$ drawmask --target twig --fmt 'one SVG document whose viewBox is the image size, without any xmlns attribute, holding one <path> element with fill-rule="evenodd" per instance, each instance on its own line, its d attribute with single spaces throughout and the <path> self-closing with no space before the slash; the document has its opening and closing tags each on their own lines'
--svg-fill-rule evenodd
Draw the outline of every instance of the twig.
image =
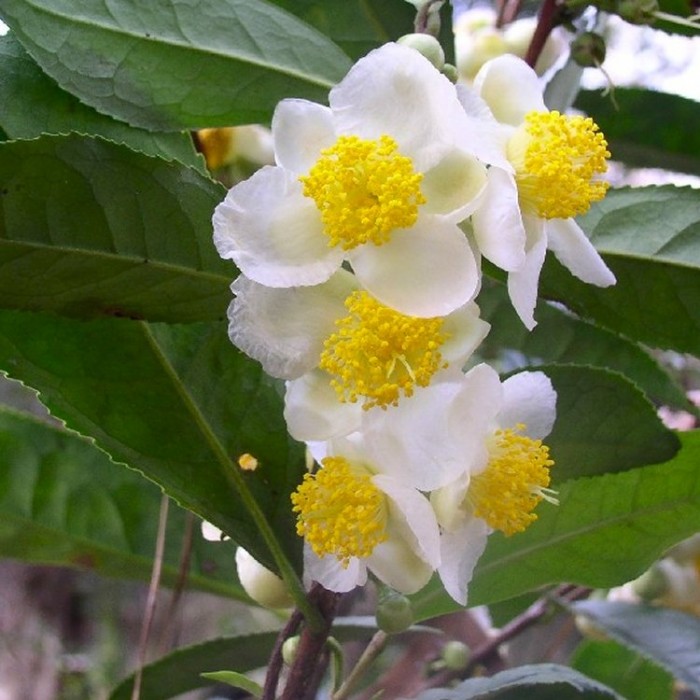
<svg viewBox="0 0 700 700">
<path fill-rule="evenodd" d="M 526 53 L 525 60 L 527 64 L 534 68 L 540 55 L 553 28 L 559 11 L 559 7 L 556 0 L 544 0 L 539 13 L 538 22 L 530 44 Z"/>
<path fill-rule="evenodd" d="M 346 700 L 357 682 L 361 678 L 385 647 L 389 636 L 384 632 L 380 630 L 375 633 L 356 664 L 336 693 L 333 694 L 332 700 Z"/>
<path fill-rule="evenodd" d="M 279 677 L 283 663 L 282 652 L 282 648 L 285 641 L 296 634 L 303 620 L 303 616 L 300 610 L 295 609 L 286 624 L 277 636 L 272 651 L 269 663 L 262 695 L 261 700 L 275 700 Z"/>
<path fill-rule="evenodd" d="M 147 598 L 143 624 L 141 630 L 138 654 L 138 666 L 132 688 L 131 700 L 139 700 L 140 696 L 143 671 L 143 667 L 145 663 L 147 645 L 155 612 L 157 595 L 161 576 L 167 524 L 169 500 L 165 493 L 161 499 L 156 545 L 152 573 Z"/>
</svg>

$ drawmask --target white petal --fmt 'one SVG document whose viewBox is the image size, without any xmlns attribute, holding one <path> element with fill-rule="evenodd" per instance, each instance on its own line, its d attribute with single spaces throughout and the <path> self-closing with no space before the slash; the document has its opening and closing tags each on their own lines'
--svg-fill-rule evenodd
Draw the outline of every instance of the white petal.
<svg viewBox="0 0 700 700">
<path fill-rule="evenodd" d="M 471 478 L 471 474 L 464 470 L 454 481 L 430 493 L 430 502 L 440 526 L 443 530 L 453 531 L 461 527 L 467 517 L 471 517 L 465 501 Z"/>
<path fill-rule="evenodd" d="M 512 271 L 523 265 L 525 261 L 526 235 L 520 210 L 517 187 L 514 177 L 503 169 L 493 167 L 488 170 L 488 182 L 485 194 L 480 205 L 472 216 L 472 223 L 475 239 L 479 249 L 484 256 L 503 270 Z"/>
<path fill-rule="evenodd" d="M 469 303 L 446 317 L 443 328 L 449 337 L 441 349 L 441 353 L 444 360 L 453 366 L 461 369 L 487 335 L 491 325 L 479 318 L 479 307 L 474 303 Z"/>
<path fill-rule="evenodd" d="M 508 273 L 508 290 L 511 301 L 520 318 L 526 327 L 531 330 L 535 327 L 534 310 L 536 305 L 540 272 L 546 255 L 547 243 L 544 221 L 540 219 L 526 216 L 523 220 L 528 238 L 528 248 L 524 264 L 518 270 Z"/>
<path fill-rule="evenodd" d="M 229 307 L 229 335 L 233 343 L 249 356 L 260 362 L 267 373 L 278 378 L 295 379 L 318 365 L 324 341 L 335 329 L 335 321 L 345 315 L 344 300 L 356 286 L 352 275 L 340 269 L 328 282 L 310 287 L 296 287 L 285 289 L 273 288 L 258 284 L 241 275 L 231 287 L 235 297 Z"/>
<path fill-rule="evenodd" d="M 332 145 L 336 139 L 333 125 L 331 109 L 302 99 L 285 99 L 276 106 L 272 122 L 272 128 L 276 160 L 278 164 L 298 175 L 306 174 L 319 158 L 322 149 Z"/>
<path fill-rule="evenodd" d="M 455 150 L 450 152 L 433 167 L 425 173 L 420 189 L 427 200 L 424 209 L 425 213 L 447 215 L 450 221 L 457 223 L 467 217 L 480 204 L 487 182 L 486 169 L 476 158 L 460 151 Z"/>
<path fill-rule="evenodd" d="M 347 568 L 343 568 L 339 560 L 330 554 L 321 558 L 317 556 L 309 546 L 305 544 L 304 549 L 304 575 L 305 581 L 317 581 L 327 589 L 336 592 L 347 592 L 366 583 L 367 577 L 367 569 L 364 562 L 356 558 L 350 558 Z"/>
<path fill-rule="evenodd" d="M 461 387 L 458 382 L 441 382 L 434 385 L 417 390 L 414 396 L 400 402 L 398 406 L 366 417 L 363 426 L 366 442 L 377 470 L 421 491 L 430 491 L 453 481 L 466 467 L 461 442 L 454 440 L 450 433 L 447 417 L 450 403 Z"/>
<path fill-rule="evenodd" d="M 241 271 L 252 280 L 273 287 L 285 287 L 317 284 L 325 281 L 340 267 L 343 256 L 342 250 L 329 247 L 315 203 L 302 195 L 302 185 L 292 173 L 275 166 L 265 166 L 247 180 L 233 187 L 215 210 L 213 218 L 214 242 L 221 257 L 233 259 Z"/>
<path fill-rule="evenodd" d="M 426 585 L 432 576 L 434 569 L 415 553 L 405 541 L 390 538 L 376 547 L 365 563 L 372 573 L 387 585 L 403 594 L 410 594 L 418 592 Z"/>
<path fill-rule="evenodd" d="M 353 251 L 349 256 L 353 269 L 363 286 L 382 303 L 408 315 L 427 317 L 446 315 L 470 301 L 476 293 L 480 280 L 480 274 L 471 248 L 463 232 L 455 225 L 438 218 L 425 215 L 410 229 L 402 229 L 394 232 L 390 241 L 380 246 L 364 245 Z"/>
<path fill-rule="evenodd" d="M 542 87 L 535 72 L 521 59 L 509 54 L 505 54 L 489 61 L 483 66 L 475 78 L 474 87 L 489 106 L 496 119 L 500 122 L 514 126 L 520 125 L 524 120 L 525 114 L 531 111 L 548 111 L 542 97 Z"/>
<path fill-rule="evenodd" d="M 582 281 L 602 287 L 606 287 L 615 284 L 616 279 L 579 225 L 572 219 L 555 219 L 547 222 L 548 247 L 553 251 L 558 260 Z"/>
<path fill-rule="evenodd" d="M 557 396 L 550 379 L 543 372 L 521 372 L 510 377 L 503 382 L 504 401 L 498 419 L 499 425 L 504 428 L 512 428 L 519 423 L 525 423 L 525 434 L 534 439 L 544 439 L 551 431 L 556 418 L 556 404 Z"/>
<path fill-rule="evenodd" d="M 416 170 L 422 172 L 433 165 L 458 142 L 460 133 L 465 124 L 465 114 L 457 98 L 455 86 L 435 69 L 430 62 L 415 50 L 396 44 L 386 44 L 357 62 L 342 81 L 330 91 L 329 100 L 338 132 L 355 134 L 363 138 L 375 139 L 384 134 L 391 136 L 398 143 L 400 152 L 412 158 Z"/>
<path fill-rule="evenodd" d="M 454 600 L 462 605 L 467 605 L 467 589 L 472 578 L 475 567 L 486 546 L 489 530 L 485 522 L 477 518 L 469 518 L 461 528 L 453 532 L 443 532 L 441 539 L 441 552 L 442 562 L 438 570 L 440 577 L 447 592 Z"/>
<path fill-rule="evenodd" d="M 290 435 L 298 441 L 320 441 L 347 434 L 359 428 L 362 420 L 362 409 L 360 403 L 343 403 L 338 400 L 338 396 L 330 384 L 330 375 L 320 370 L 315 370 L 287 384 L 285 399 L 284 415 Z"/>
</svg>

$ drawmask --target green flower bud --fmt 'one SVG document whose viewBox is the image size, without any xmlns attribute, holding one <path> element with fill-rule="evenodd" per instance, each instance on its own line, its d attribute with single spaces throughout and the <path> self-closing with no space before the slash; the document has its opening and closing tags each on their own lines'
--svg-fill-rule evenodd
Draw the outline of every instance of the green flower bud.
<svg viewBox="0 0 700 700">
<path fill-rule="evenodd" d="M 414 33 L 405 35 L 398 39 L 397 43 L 415 49 L 431 62 L 436 69 L 442 70 L 445 64 L 445 54 L 440 44 L 435 37 L 424 33 Z"/>
<path fill-rule="evenodd" d="M 300 642 L 300 638 L 298 635 L 289 638 L 285 640 L 282 646 L 282 658 L 285 665 L 290 666 L 294 663 Z"/>
<path fill-rule="evenodd" d="M 442 658 L 445 668 L 454 671 L 463 671 L 467 666 L 471 656 L 470 648 L 462 642 L 454 640 L 446 643 L 442 650 Z"/>
<path fill-rule="evenodd" d="M 571 56 L 574 62 L 583 67 L 599 67 L 605 59 L 606 53 L 606 48 L 604 40 L 600 35 L 593 32 L 584 32 L 573 41 L 570 46 Z"/>
<path fill-rule="evenodd" d="M 413 623 L 414 619 L 413 613 L 409 599 L 405 596 L 387 587 L 380 591 L 376 615 L 377 624 L 380 629 L 388 634 L 396 634 L 404 631 L 410 627 Z"/>
<path fill-rule="evenodd" d="M 652 601 L 664 595 L 669 589 L 669 584 L 668 577 L 661 567 L 654 565 L 630 584 L 633 591 L 644 601 Z"/>
<path fill-rule="evenodd" d="M 617 12 L 621 18 L 630 23 L 640 25 L 652 24 L 656 18 L 656 14 L 659 10 L 659 5 L 657 0 L 621 0 L 618 5 Z"/>
<path fill-rule="evenodd" d="M 457 83 L 459 76 L 456 66 L 448 63 L 445 63 L 441 71 L 441 73 L 447 77 L 452 83 Z"/>
</svg>

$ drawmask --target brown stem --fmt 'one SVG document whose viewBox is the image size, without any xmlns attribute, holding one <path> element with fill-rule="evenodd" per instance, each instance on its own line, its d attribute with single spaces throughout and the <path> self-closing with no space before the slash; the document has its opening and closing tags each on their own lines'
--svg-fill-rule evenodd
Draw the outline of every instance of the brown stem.
<svg viewBox="0 0 700 700">
<path fill-rule="evenodd" d="M 285 641 L 296 634 L 303 620 L 303 614 L 298 610 L 294 610 L 289 619 L 276 638 L 271 655 L 266 676 L 265 683 L 261 700 L 275 700 L 278 682 L 283 663 L 282 652 L 282 647 Z"/>
<path fill-rule="evenodd" d="M 558 0 L 544 0 L 539 12 L 538 22 L 526 55 L 525 60 L 533 69 L 554 26 L 559 10 Z"/>
</svg>

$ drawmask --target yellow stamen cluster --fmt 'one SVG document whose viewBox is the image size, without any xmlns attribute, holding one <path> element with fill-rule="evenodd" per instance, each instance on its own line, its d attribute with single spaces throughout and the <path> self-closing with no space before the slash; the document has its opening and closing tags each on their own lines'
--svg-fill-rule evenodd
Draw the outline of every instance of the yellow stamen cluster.
<svg viewBox="0 0 700 700">
<path fill-rule="evenodd" d="M 314 474 L 306 474 L 302 483 L 291 496 L 294 512 L 298 513 L 296 530 L 307 542 L 318 556 L 333 555 L 339 559 L 343 567 L 347 567 L 351 557 L 365 558 L 369 556 L 377 545 L 386 540 L 387 505 L 385 495 L 371 482 L 371 475 L 360 468 L 354 467 L 343 457 L 328 457 L 322 460 L 323 467 Z"/>
<path fill-rule="evenodd" d="M 520 201 L 525 212 L 547 219 L 558 218 L 569 218 L 586 212 L 592 202 L 602 199 L 607 191 L 608 183 L 594 178 L 607 170 L 606 159 L 610 157 L 606 140 L 596 124 L 590 118 L 563 115 L 556 111 L 548 112 L 531 112 L 526 115 L 524 126 L 511 139 L 508 145 L 508 156 L 515 169 Z"/>
<path fill-rule="evenodd" d="M 355 403 L 360 397 L 364 398 L 363 408 L 396 405 L 401 395 L 412 396 L 415 386 L 427 386 L 433 376 L 438 370 L 447 366 L 442 360 L 440 349 L 449 336 L 443 330 L 444 318 L 417 318 L 406 316 L 388 307 L 383 306 L 366 292 L 356 291 L 347 298 L 345 303 L 350 315 L 336 321 L 337 330 L 326 339 L 318 366 L 333 376 L 331 383 L 341 401 Z"/>
<path fill-rule="evenodd" d="M 525 428 L 520 423 L 515 430 L 507 429 L 496 431 L 488 465 L 484 471 L 472 477 L 467 495 L 476 516 L 485 520 L 492 528 L 500 530 L 507 535 L 523 531 L 538 517 L 532 512 L 543 498 L 548 498 L 550 478 L 549 469 L 554 463 L 549 457 L 549 448 L 541 443 L 519 433 Z"/>
<path fill-rule="evenodd" d="M 333 146 L 322 151 L 322 155 L 306 176 L 301 177 L 304 195 L 314 199 L 319 210 L 331 246 L 340 245 L 345 251 L 369 242 L 380 245 L 388 241 L 393 230 L 412 226 L 417 219 L 418 206 L 426 202 L 420 190 L 422 174 L 414 172 L 411 159 L 398 153 L 396 141 L 383 134 L 378 140 L 367 140 L 354 136 L 340 136 Z"/>
</svg>

